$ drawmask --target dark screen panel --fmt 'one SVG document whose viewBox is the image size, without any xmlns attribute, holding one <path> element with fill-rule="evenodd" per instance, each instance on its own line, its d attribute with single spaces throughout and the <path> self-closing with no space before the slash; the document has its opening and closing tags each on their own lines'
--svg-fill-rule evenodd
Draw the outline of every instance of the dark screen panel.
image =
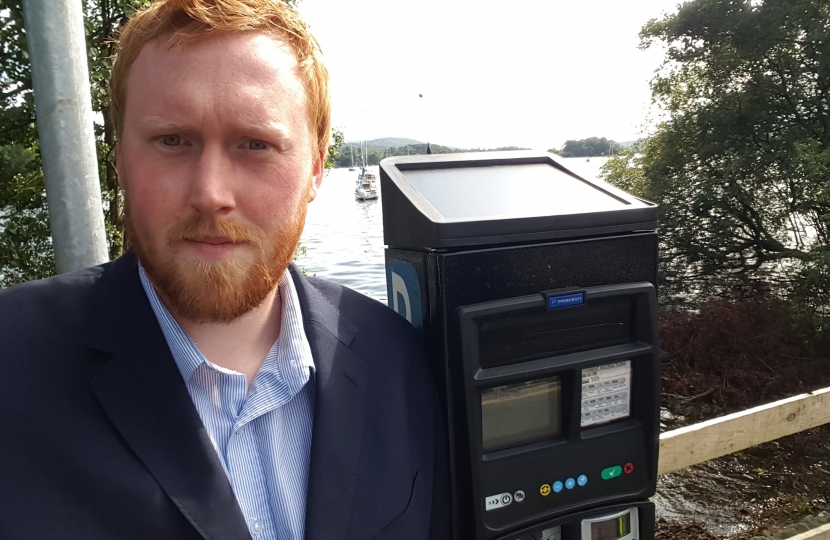
<svg viewBox="0 0 830 540">
<path fill-rule="evenodd" d="M 483 390 L 481 398 L 482 417 L 482 437 L 483 451 L 487 452 L 531 443 L 536 441 L 554 438 L 561 435 L 561 414 L 562 402 L 560 378 L 555 376 L 547 378 L 500 386 Z"/>
<path fill-rule="evenodd" d="M 509 311 L 481 317 L 479 321 L 479 356 L 481 368 L 496 367 L 534 359 L 627 343 L 634 341 L 634 306 L 630 297 L 610 297 L 590 300 L 585 306 L 549 311 L 542 307 L 517 311 Z"/>
</svg>

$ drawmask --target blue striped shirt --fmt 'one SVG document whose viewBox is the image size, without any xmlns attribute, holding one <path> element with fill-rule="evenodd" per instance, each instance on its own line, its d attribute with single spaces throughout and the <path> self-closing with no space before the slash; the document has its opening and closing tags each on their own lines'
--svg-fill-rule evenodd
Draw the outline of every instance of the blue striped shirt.
<svg viewBox="0 0 830 540">
<path fill-rule="evenodd" d="M 279 337 L 270 350 L 249 388 L 245 375 L 211 363 L 181 328 L 160 300 L 143 268 L 139 266 L 141 282 L 195 406 L 219 456 L 253 538 L 257 540 L 302 540 L 304 536 L 307 485 L 312 427 L 314 384 L 313 376 L 314 364 L 304 330 L 299 303 L 293 281 L 286 270 L 278 285 L 282 308 L 282 324 Z"/>
</svg>

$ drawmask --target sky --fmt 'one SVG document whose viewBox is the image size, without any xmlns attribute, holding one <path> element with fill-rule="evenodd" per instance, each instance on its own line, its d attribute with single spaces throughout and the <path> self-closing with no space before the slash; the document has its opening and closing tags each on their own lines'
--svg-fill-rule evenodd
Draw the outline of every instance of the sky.
<svg viewBox="0 0 830 540">
<path fill-rule="evenodd" d="M 649 84 L 665 53 L 660 47 L 640 51 L 638 32 L 648 20 L 676 11 L 678 0 L 301 0 L 298 6 L 321 45 L 330 76 L 333 105 L 333 126 L 344 131 L 347 141 L 388 137 L 403 137 L 461 148 L 527 147 L 539 150 L 561 147 L 565 140 L 598 136 L 620 141 L 634 140 L 647 132 L 651 108 Z"/>
</svg>

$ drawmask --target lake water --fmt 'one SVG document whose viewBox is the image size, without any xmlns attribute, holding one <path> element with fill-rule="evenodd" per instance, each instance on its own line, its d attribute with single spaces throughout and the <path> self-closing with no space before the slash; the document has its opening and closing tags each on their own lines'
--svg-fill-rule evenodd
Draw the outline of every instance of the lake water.
<svg viewBox="0 0 830 540">
<path fill-rule="evenodd" d="M 386 303 L 386 292 L 381 198 L 373 201 L 356 201 L 353 194 L 358 172 L 342 168 L 329 170 L 316 199 L 309 205 L 306 224 L 301 241 L 307 252 L 296 261 L 311 275 L 327 279 L 349 287 L 381 302 Z M 575 173 L 586 178 L 595 178 L 606 158 L 561 158 L 560 162 Z M 368 169 L 379 177 L 377 166 Z"/>
</svg>

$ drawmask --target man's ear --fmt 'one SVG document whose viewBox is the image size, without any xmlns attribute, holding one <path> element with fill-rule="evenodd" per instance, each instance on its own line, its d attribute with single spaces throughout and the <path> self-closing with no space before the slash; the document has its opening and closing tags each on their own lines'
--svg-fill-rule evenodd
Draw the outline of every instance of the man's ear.
<svg viewBox="0 0 830 540">
<path fill-rule="evenodd" d="M 323 180 L 325 169 L 325 153 L 320 152 L 313 167 L 312 175 L 312 184 L 310 188 L 308 201 L 310 202 L 315 199 L 320 186 Z"/>
</svg>

